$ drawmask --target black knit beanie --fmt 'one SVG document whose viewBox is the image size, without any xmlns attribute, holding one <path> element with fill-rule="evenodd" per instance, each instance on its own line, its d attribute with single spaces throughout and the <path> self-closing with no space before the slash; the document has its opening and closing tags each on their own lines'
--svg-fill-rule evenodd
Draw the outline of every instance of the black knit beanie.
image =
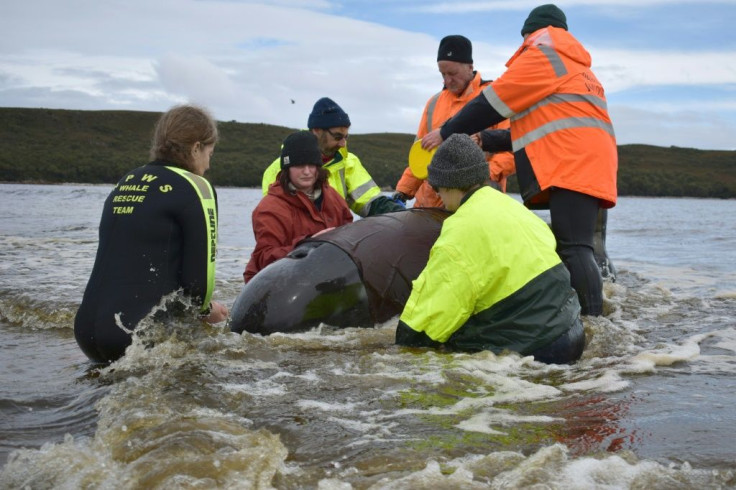
<svg viewBox="0 0 736 490">
<path fill-rule="evenodd" d="M 291 166 L 310 165 L 322 166 L 322 158 L 318 143 L 316 136 L 309 131 L 300 131 L 291 134 L 284 140 L 281 152 L 280 165 L 282 170 Z"/>
<path fill-rule="evenodd" d="M 459 35 L 448 35 L 441 40 L 438 50 L 437 59 L 438 62 L 444 60 L 452 61 L 473 64 L 472 53 L 472 45 L 470 40 L 463 36 Z"/>
<path fill-rule="evenodd" d="M 339 105 L 329 98 L 323 97 L 316 102 L 311 113 L 308 118 L 307 128 L 312 129 L 316 128 L 323 129 L 327 129 L 335 127 L 349 127 L 351 123 L 348 115 Z"/>
<path fill-rule="evenodd" d="M 568 28 L 566 21 L 566 17 L 563 11 L 554 4 L 547 4 L 536 7 L 532 10 L 524 23 L 520 34 L 523 36 L 545 27 L 550 26 L 561 28 L 567 30 Z"/>
<path fill-rule="evenodd" d="M 483 152 L 475 142 L 466 134 L 453 134 L 439 146 L 427 168 L 428 172 L 428 180 L 431 186 L 438 187 L 465 189 L 477 184 L 484 184 L 490 177 L 489 167 Z"/>
</svg>

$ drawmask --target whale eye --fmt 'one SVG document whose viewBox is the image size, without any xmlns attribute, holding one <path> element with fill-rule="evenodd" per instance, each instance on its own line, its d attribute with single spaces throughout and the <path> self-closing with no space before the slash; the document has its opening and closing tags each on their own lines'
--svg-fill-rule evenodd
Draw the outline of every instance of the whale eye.
<svg viewBox="0 0 736 490">
<path fill-rule="evenodd" d="M 293 258 L 300 259 L 305 257 L 309 254 L 307 249 L 297 249 L 295 250 L 294 250 L 290 253 L 287 255 L 291 258 Z"/>
<path fill-rule="evenodd" d="M 286 257 L 297 259 L 302 259 L 306 257 L 315 249 L 322 245 L 325 242 L 306 242 L 299 245 L 286 255 Z"/>
</svg>

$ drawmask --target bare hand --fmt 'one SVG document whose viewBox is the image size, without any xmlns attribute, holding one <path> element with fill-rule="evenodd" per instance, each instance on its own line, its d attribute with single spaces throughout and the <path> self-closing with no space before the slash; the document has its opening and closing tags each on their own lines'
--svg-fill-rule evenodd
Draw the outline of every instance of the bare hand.
<svg viewBox="0 0 736 490">
<path fill-rule="evenodd" d="M 442 137 L 440 133 L 440 129 L 439 128 L 430 132 L 423 137 L 421 147 L 426 150 L 429 151 L 439 146 L 443 141 Z"/>
<path fill-rule="evenodd" d="M 320 231 L 312 235 L 312 237 L 316 237 L 326 232 L 334 229 L 334 227 L 330 227 Z"/>
<path fill-rule="evenodd" d="M 215 301 L 211 301 L 210 306 L 210 314 L 203 319 L 210 324 L 218 323 L 223 321 L 227 319 L 228 315 L 228 311 L 227 307 L 220 303 Z"/>
<path fill-rule="evenodd" d="M 482 142 L 481 133 L 479 132 L 470 136 L 473 141 L 482 149 Z"/>
</svg>

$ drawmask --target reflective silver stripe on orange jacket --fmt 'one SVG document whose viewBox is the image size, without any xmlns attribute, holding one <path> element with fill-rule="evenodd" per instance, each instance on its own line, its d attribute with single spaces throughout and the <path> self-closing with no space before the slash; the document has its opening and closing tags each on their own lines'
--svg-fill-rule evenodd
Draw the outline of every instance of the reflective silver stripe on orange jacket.
<svg viewBox="0 0 736 490">
<path fill-rule="evenodd" d="M 523 118 L 534 110 L 549 104 L 568 103 L 574 103 L 585 102 L 607 111 L 607 104 L 606 100 L 600 97 L 592 95 L 576 94 L 563 94 L 557 93 L 549 96 L 525 110 L 513 115 L 513 120 Z"/>
<path fill-rule="evenodd" d="M 433 114 L 438 100 L 442 92 L 439 92 L 432 97 L 429 102 L 427 108 L 426 125 L 427 123 L 427 133 L 431 132 L 433 128 L 432 126 Z"/>
<path fill-rule="evenodd" d="M 535 46 L 545 55 L 552 66 L 554 70 L 557 77 L 563 76 L 567 74 L 567 70 L 564 63 L 555 49 L 549 46 L 542 44 Z"/>
<path fill-rule="evenodd" d="M 573 117 L 553 121 L 543 125 L 536 129 L 527 133 L 523 137 L 512 140 L 512 149 L 515 152 L 551 133 L 561 130 L 575 128 L 582 128 L 584 127 L 602 129 L 608 133 L 613 137 L 615 137 L 612 125 L 595 117 Z"/>
</svg>

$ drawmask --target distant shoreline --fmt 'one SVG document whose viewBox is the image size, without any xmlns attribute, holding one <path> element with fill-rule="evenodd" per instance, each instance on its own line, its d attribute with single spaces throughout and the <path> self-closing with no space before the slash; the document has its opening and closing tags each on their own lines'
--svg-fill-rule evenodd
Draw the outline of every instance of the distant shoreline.
<svg viewBox="0 0 736 490">
<path fill-rule="evenodd" d="M 0 139 L 9 143 L 0 154 L 0 183 L 48 184 L 78 183 L 83 184 L 113 184 L 130 169 L 147 163 L 152 130 L 160 113 L 132 111 L 92 111 L 49 109 L 0 108 Z M 736 151 L 712 150 L 632 144 L 618 146 L 619 161 L 618 192 L 620 196 L 682 197 L 736 199 Z M 228 122 L 218 122 L 220 137 L 207 178 L 218 187 L 260 188 L 262 171 L 277 157 L 283 138 L 295 129 L 259 123 Z M 414 139 L 414 134 L 386 133 L 350 134 L 349 150 L 358 156 L 377 184 L 386 192 L 392 191 L 405 169 L 409 149 Z M 519 193 L 516 179 L 512 175 L 507 186 L 508 192 Z"/>
</svg>

